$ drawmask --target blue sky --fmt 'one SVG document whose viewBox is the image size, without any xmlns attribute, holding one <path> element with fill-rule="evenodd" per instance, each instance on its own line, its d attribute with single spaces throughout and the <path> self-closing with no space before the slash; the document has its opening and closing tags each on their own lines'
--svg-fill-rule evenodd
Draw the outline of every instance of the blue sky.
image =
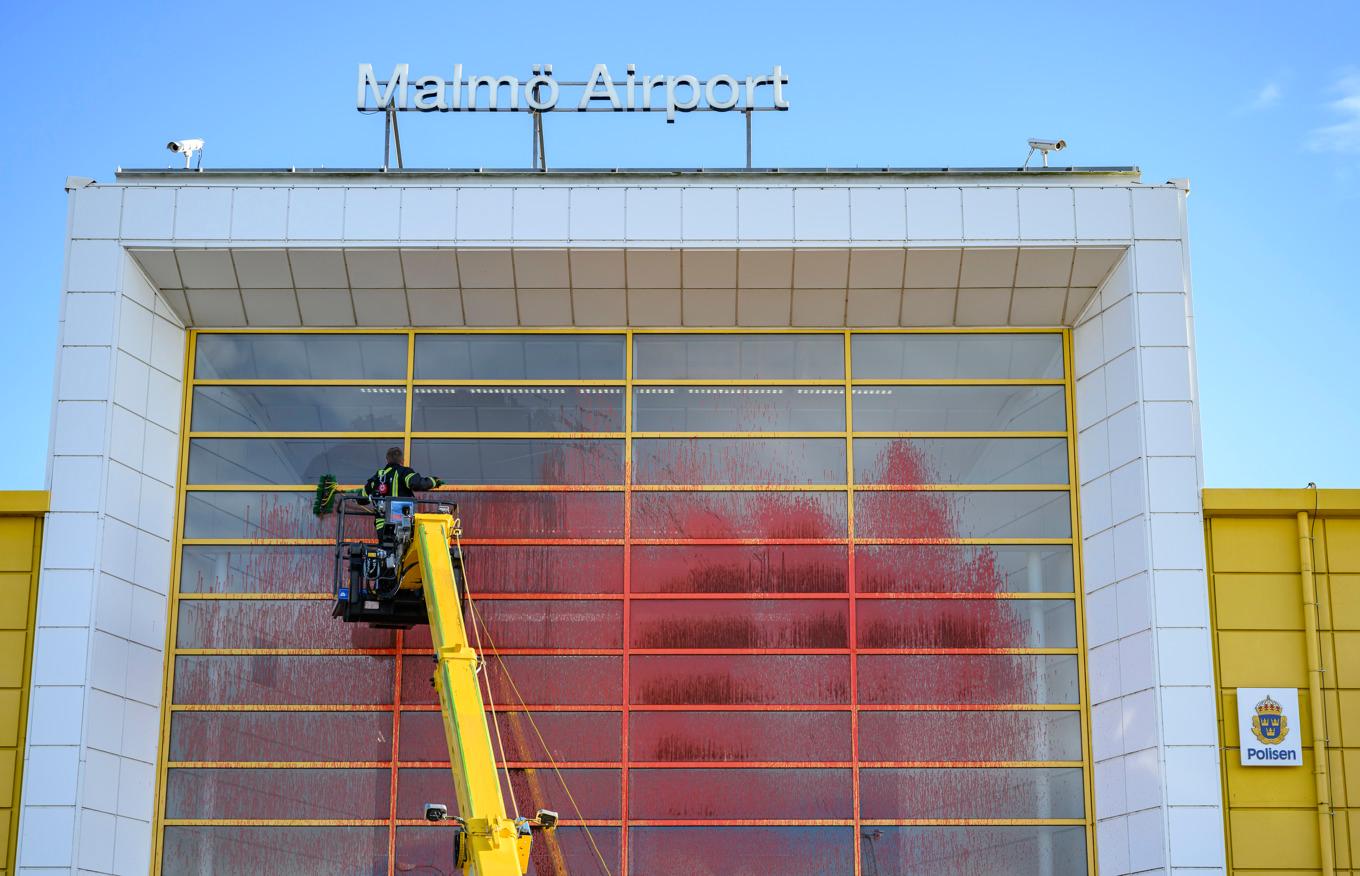
<svg viewBox="0 0 1360 876">
<path fill-rule="evenodd" d="M 0 439 L 7 470 L 0 488 L 42 487 L 66 220 L 65 175 L 111 180 L 116 167 L 169 167 L 168 139 L 203 136 L 207 167 L 373 167 L 381 162 L 381 120 L 353 110 L 355 64 L 370 61 L 380 72 L 403 60 L 418 68 L 526 75 L 532 63 L 551 62 L 560 78 L 582 78 L 596 62 L 660 73 L 755 73 L 783 64 L 792 110 L 756 118 L 755 163 L 762 166 L 1018 166 L 1030 136 L 1067 138 L 1062 165 L 1138 165 L 1149 183 L 1188 176 L 1199 377 L 1208 486 L 1360 486 L 1360 406 L 1356 335 L 1360 320 L 1360 5 L 1353 3 L 863 3 L 689 3 L 668 5 L 277 3 L 48 3 L 11 6 L 0 41 L 11 75 L 0 154 L 4 196 L 0 234 L 9 338 L 0 348 L 11 426 Z M 743 161 L 743 131 L 738 117 L 693 114 L 668 127 L 660 116 L 558 115 L 547 118 L 548 156 L 555 166 L 735 166 Z M 529 162 L 528 119 L 522 116 L 406 116 L 401 133 L 408 166 L 526 166 Z"/>
</svg>

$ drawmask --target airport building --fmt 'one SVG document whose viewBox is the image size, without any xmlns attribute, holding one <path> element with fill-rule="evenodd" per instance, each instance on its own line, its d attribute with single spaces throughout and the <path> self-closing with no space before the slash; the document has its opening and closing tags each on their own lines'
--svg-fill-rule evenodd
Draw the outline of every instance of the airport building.
<svg viewBox="0 0 1360 876">
<path fill-rule="evenodd" d="M 397 445 L 418 471 L 445 479 L 461 514 L 471 593 L 494 643 L 485 669 L 515 805 L 562 812 L 556 844 L 537 844 L 532 872 L 648 876 L 1216 873 L 1324 864 L 1244 863 L 1277 827 L 1320 855 L 1317 800 L 1289 803 L 1266 780 L 1312 794 L 1311 726 L 1295 770 L 1239 767 L 1235 688 L 1331 686 L 1336 722 L 1357 702 L 1306 659 L 1294 515 L 1329 513 L 1259 496 L 1253 511 L 1225 499 L 1211 513 L 1216 573 L 1209 587 L 1184 182 L 1145 183 L 1134 168 L 692 171 L 122 171 L 108 184 L 73 177 L 45 515 L 29 676 L 14 683 L 23 777 L 11 853 L 21 874 L 450 873 L 453 830 L 423 821 L 422 804 L 452 795 L 426 633 L 357 629 L 331 619 L 337 519 L 311 513 L 318 477 L 359 485 Z M 1223 589 L 1251 570 L 1264 574 L 1220 633 Z M 1353 598 L 1329 602 L 1326 630 L 1357 623 Z M 1328 633 L 1331 659 L 1342 660 L 1358 634 Z M 1345 832 L 1345 797 L 1328 801 L 1327 823 Z M 1326 528 L 1352 526 L 1339 498 Z M 1338 732 L 1332 788 L 1347 765 Z M 1318 574 L 1360 558 L 1354 546 Z M 1269 543 L 1273 567 L 1251 569 Z"/>
</svg>

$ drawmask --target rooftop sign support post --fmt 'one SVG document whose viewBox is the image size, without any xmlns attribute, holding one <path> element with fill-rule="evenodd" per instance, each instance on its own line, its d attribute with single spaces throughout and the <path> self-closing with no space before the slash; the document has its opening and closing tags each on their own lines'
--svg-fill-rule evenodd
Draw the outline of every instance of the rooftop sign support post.
<svg viewBox="0 0 1360 876">
<path fill-rule="evenodd" d="M 396 133 L 397 112 L 526 112 L 532 115 L 532 155 L 535 170 L 547 170 L 542 115 L 549 112 L 665 112 L 667 123 L 674 123 L 678 114 L 693 112 L 741 112 L 746 118 L 746 168 L 752 167 L 752 113 L 788 110 L 789 104 L 783 90 L 790 80 L 776 64 L 771 73 L 738 78 L 729 74 L 718 74 L 702 81 L 697 75 L 638 75 L 635 64 L 628 64 L 624 80 L 614 80 L 605 64 L 596 64 L 586 81 L 556 81 L 550 64 L 534 65 L 532 75 L 525 83 L 513 76 L 464 76 L 463 64 L 455 64 L 451 80 L 432 73 L 411 78 L 409 64 L 397 64 L 388 78 L 378 79 L 371 64 L 358 64 L 356 109 L 361 112 L 385 112 L 392 132 Z M 580 90 L 574 105 L 561 102 L 563 88 Z M 398 137 L 398 166 L 402 162 Z"/>
<path fill-rule="evenodd" d="M 397 165 L 400 170 L 404 167 L 401 148 L 399 130 L 395 111 L 390 107 L 384 112 L 385 120 L 384 147 L 383 170 L 386 171 L 389 167 L 390 146 L 395 141 Z"/>
</svg>

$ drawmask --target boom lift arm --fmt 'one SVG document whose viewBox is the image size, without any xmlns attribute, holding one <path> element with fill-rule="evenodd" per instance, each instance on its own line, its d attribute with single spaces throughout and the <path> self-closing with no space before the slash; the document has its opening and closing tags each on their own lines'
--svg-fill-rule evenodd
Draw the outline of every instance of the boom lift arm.
<svg viewBox="0 0 1360 876">
<path fill-rule="evenodd" d="M 427 804 L 424 812 L 429 821 L 456 820 L 462 828 L 455 845 L 455 871 L 470 876 L 522 876 L 528 872 L 532 830 L 553 830 L 557 821 L 557 813 L 540 809 L 534 820 L 507 816 L 477 674 L 482 660 L 470 643 L 464 621 L 457 562 L 461 568 L 461 554 L 452 544 L 459 521 L 449 513 L 413 514 L 414 502 L 398 499 L 381 502 L 389 521 L 402 520 L 390 549 L 397 562 L 388 565 L 385 554 L 370 566 L 392 572 L 369 582 L 361 572 L 343 581 L 337 576 L 335 615 L 349 622 L 372 622 L 380 618 L 384 603 L 423 593 L 426 617 L 434 647 L 437 666 L 433 680 L 441 706 L 459 816 L 449 816 L 443 805 Z M 340 546 L 362 551 L 365 558 L 384 549 L 358 543 L 345 545 L 342 537 Z M 403 619 L 415 622 L 408 610 Z"/>
</svg>

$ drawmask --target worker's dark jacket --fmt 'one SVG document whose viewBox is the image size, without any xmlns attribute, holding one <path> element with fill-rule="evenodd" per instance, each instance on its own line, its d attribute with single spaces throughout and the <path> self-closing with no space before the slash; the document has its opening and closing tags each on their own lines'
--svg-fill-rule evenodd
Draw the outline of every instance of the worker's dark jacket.
<svg viewBox="0 0 1360 876">
<path fill-rule="evenodd" d="M 415 492 L 433 489 L 443 483 L 437 478 L 426 477 L 405 466 L 387 466 L 378 470 L 364 485 L 364 493 L 371 498 L 412 498 Z M 381 531 L 385 526 L 385 520 L 379 515 L 375 521 L 375 526 Z"/>
</svg>

